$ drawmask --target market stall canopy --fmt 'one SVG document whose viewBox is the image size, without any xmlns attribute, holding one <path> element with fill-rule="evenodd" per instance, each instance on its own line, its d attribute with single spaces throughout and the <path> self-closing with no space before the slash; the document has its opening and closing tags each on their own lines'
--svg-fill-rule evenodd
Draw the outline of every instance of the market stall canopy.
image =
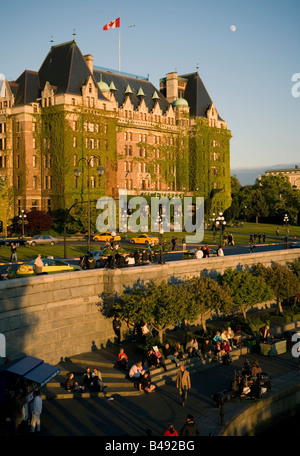
<svg viewBox="0 0 300 456">
<path fill-rule="evenodd" d="M 28 380 L 38 383 L 42 387 L 47 383 L 53 378 L 60 373 L 60 369 L 58 367 L 45 363 L 43 360 L 29 356 L 25 356 L 25 357 L 7 366 L 4 371 L 10 374 L 20 376 Z"/>
</svg>

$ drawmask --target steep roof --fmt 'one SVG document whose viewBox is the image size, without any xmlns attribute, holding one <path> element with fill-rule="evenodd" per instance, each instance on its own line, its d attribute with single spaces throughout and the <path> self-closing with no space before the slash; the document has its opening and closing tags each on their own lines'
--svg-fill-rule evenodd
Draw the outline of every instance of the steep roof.
<svg viewBox="0 0 300 456">
<path fill-rule="evenodd" d="M 125 75 L 94 69 L 94 76 L 97 82 L 99 82 L 102 76 L 102 81 L 106 83 L 109 87 L 113 81 L 116 90 L 115 94 L 119 107 L 124 103 L 126 96 L 125 91 L 131 98 L 135 110 L 139 106 L 140 102 L 141 88 L 143 93 L 144 99 L 149 112 L 151 112 L 157 100 L 163 113 L 165 113 L 171 104 L 166 99 L 152 83 L 148 81 L 126 76 Z M 156 91 L 159 98 L 152 98 Z M 133 94 L 129 93 L 128 86 L 129 86 Z"/>
<path fill-rule="evenodd" d="M 31 103 L 36 101 L 39 96 L 40 91 L 39 90 L 39 85 L 38 76 L 37 72 L 30 71 L 26 69 L 15 82 L 15 83 L 11 85 L 11 89 L 15 96 L 15 105 L 27 105 Z"/>
<path fill-rule="evenodd" d="M 92 74 L 82 54 L 75 41 L 69 42 L 50 47 L 51 48 L 38 72 L 40 87 L 42 90 L 48 80 L 51 86 L 56 86 L 56 93 L 66 93 L 78 95 L 81 95 L 81 87 L 87 80 L 90 75 L 98 89 Z M 98 88 L 99 99 L 104 99 L 104 97 Z"/>
<path fill-rule="evenodd" d="M 187 79 L 187 83 L 186 88 L 184 93 L 184 97 L 187 101 L 190 107 L 190 117 L 207 117 L 207 111 L 211 105 L 212 101 L 202 80 L 197 72 L 189 74 L 183 75 L 179 77 Z M 219 120 L 222 120 L 219 115 Z"/>
</svg>

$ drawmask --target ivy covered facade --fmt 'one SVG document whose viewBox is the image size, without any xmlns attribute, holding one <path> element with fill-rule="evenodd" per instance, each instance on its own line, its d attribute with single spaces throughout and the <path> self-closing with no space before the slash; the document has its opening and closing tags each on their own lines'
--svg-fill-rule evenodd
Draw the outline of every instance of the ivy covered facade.
<svg viewBox="0 0 300 456">
<path fill-rule="evenodd" d="M 206 213 L 223 211 L 231 205 L 230 172 L 230 132 L 225 121 L 220 117 L 198 73 L 180 76 L 174 72 L 161 79 L 159 90 L 147 78 L 136 77 L 95 67 L 91 55 L 83 56 L 75 41 L 52 46 L 38 72 L 27 70 L 15 81 L 0 80 L 0 178 L 11 191 L 10 199 L 5 216 L 7 220 L 25 210 L 51 211 L 70 208 L 77 201 L 87 202 L 87 191 L 93 201 L 104 195 L 118 198 L 120 189 L 126 189 L 128 195 L 167 196 L 204 196 Z M 104 174 L 99 176 L 98 167 L 104 167 Z M 80 176 L 73 173 L 77 169 L 81 170 Z M 1 212 L 0 219 L 5 217 Z"/>
</svg>

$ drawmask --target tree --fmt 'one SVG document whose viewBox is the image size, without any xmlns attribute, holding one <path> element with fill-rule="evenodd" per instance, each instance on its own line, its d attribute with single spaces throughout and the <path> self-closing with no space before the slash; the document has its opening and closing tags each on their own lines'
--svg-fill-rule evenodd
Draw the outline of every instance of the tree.
<svg viewBox="0 0 300 456">
<path fill-rule="evenodd" d="M 231 297 L 226 286 L 221 286 L 214 280 L 210 278 L 205 278 L 195 277 L 186 283 L 186 302 L 187 300 L 186 317 L 188 320 L 193 321 L 200 317 L 202 327 L 205 332 L 206 330 L 206 321 L 211 312 L 227 312 L 232 308 L 233 304 Z"/>
<path fill-rule="evenodd" d="M 294 192 L 288 177 L 282 174 L 278 175 L 263 175 L 260 180 L 256 182 L 256 188 L 259 188 L 264 197 L 269 210 L 270 216 L 275 216 L 282 215 L 288 211 L 290 216 L 296 220 L 299 211 L 300 203 L 299 192 Z"/>
<path fill-rule="evenodd" d="M 250 217 L 255 217 L 256 221 L 257 224 L 258 222 L 258 218 L 261 217 L 267 217 L 269 213 L 268 206 L 261 190 L 255 188 L 248 192 L 248 197 L 245 201 L 245 202 L 247 206 L 247 216 Z"/>
<path fill-rule="evenodd" d="M 54 221 L 51 215 L 48 213 L 41 211 L 32 211 L 27 214 L 27 220 L 28 224 L 27 227 L 27 231 L 32 234 L 39 234 L 42 232 L 50 230 L 54 225 Z"/>
<path fill-rule="evenodd" d="M 262 276 L 267 284 L 272 289 L 272 293 L 276 300 L 278 307 L 279 312 L 282 314 L 283 312 L 282 302 L 287 299 L 293 298 L 298 295 L 299 291 L 299 282 L 297 276 L 290 270 L 286 267 L 278 264 L 274 264 L 270 267 L 266 267 L 260 264 L 253 266 L 253 274 L 257 277 Z"/>
<path fill-rule="evenodd" d="M 238 306 L 242 313 L 245 321 L 247 317 L 247 310 L 253 305 L 272 298 L 272 294 L 270 289 L 262 276 L 255 276 L 249 271 L 241 271 L 229 269 L 226 269 L 223 274 L 218 276 L 218 281 L 222 286 L 227 285 L 230 291 L 230 294 L 235 305 Z"/>
<path fill-rule="evenodd" d="M 175 325 L 178 320 L 180 321 L 185 318 L 185 289 L 183 284 L 171 284 L 164 281 L 160 283 L 151 282 L 145 286 L 138 285 L 130 289 L 126 289 L 124 293 L 120 296 L 118 301 L 114 305 L 113 310 L 118 313 L 119 317 L 129 325 L 131 323 L 139 323 L 146 322 L 154 328 L 158 332 L 160 341 L 163 344 L 163 336 L 166 329 L 171 325 Z"/>
<path fill-rule="evenodd" d="M 231 176 L 231 194 L 233 195 L 238 192 L 241 188 L 242 186 L 236 175 L 234 174 L 235 175 Z"/>
</svg>

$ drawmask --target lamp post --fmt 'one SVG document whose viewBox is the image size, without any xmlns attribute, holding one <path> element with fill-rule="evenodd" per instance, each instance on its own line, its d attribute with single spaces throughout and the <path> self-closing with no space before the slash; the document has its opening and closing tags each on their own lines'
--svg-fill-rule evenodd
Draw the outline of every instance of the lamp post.
<svg viewBox="0 0 300 456">
<path fill-rule="evenodd" d="M 283 223 L 284 222 L 286 226 L 285 233 L 285 243 L 284 247 L 287 248 L 288 248 L 288 226 L 289 218 L 287 214 L 285 214 L 283 219 Z"/>
<path fill-rule="evenodd" d="M 112 245 L 113 249 L 113 253 L 112 257 L 113 255 L 112 269 L 116 269 L 115 258 L 115 241 L 114 239 L 116 235 L 116 233 L 117 232 L 113 231 L 111 233 L 113 237 Z"/>
<path fill-rule="evenodd" d="M 100 157 L 96 156 L 92 156 L 89 158 L 85 158 L 83 157 L 79 159 L 76 165 L 77 167 L 74 171 L 75 177 L 79 178 L 82 172 L 82 171 L 79 167 L 78 169 L 79 164 L 81 161 L 85 162 L 87 169 L 88 178 L 87 181 L 88 203 L 88 251 L 90 251 L 90 172 L 91 164 L 95 163 L 94 162 L 95 157 L 96 159 L 97 157 L 99 165 L 97 168 L 97 172 L 100 178 L 104 173 L 104 169 L 101 165 L 100 167 L 101 160 L 100 162 Z"/>
<path fill-rule="evenodd" d="M 161 226 L 159 231 L 160 237 L 160 257 L 159 264 L 165 264 L 163 260 L 163 256 L 162 253 L 163 249 L 162 242 L 162 237 L 164 233 L 164 231 L 162 227 Z"/>
<path fill-rule="evenodd" d="M 222 212 L 219 212 L 219 216 L 216 219 L 216 225 L 220 230 L 220 244 L 222 247 L 223 243 L 223 231 L 225 227 L 226 224 L 225 217 L 224 217 Z"/>
<path fill-rule="evenodd" d="M 211 222 L 213 222 L 213 227 L 212 225 L 213 233 L 213 241 L 215 244 L 215 239 L 216 235 L 215 230 L 216 232 L 216 222 L 215 213 L 211 214 L 214 216 L 208 220 Z"/>
<path fill-rule="evenodd" d="M 27 216 L 24 210 L 21 210 L 21 213 L 19 215 L 20 221 L 21 219 L 22 227 L 22 237 L 24 237 L 24 233 L 25 229 L 24 231 L 25 219 L 26 221 Z"/>
</svg>

